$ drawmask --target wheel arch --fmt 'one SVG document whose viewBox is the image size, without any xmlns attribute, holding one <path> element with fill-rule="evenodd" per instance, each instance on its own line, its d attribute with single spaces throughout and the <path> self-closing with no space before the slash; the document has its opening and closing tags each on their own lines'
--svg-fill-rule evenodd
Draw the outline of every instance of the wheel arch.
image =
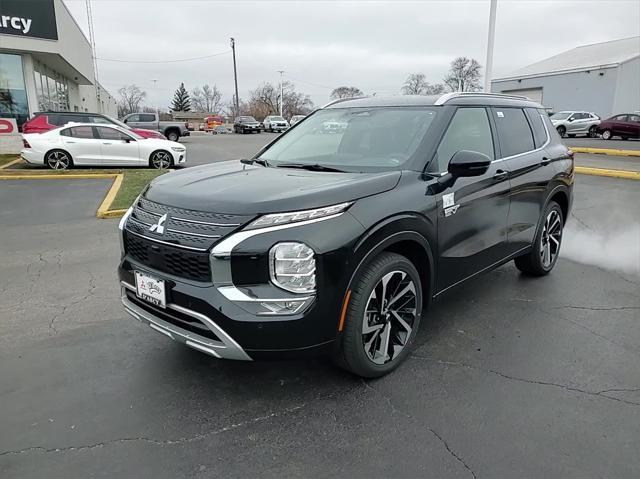
<svg viewBox="0 0 640 479">
<path fill-rule="evenodd" d="M 570 195 L 568 189 L 565 185 L 557 185 L 551 190 L 547 196 L 547 200 L 542 211 L 546 208 L 549 202 L 554 201 L 559 204 L 563 214 L 563 219 L 565 223 L 566 223 L 570 210 L 571 204 Z"/>
<path fill-rule="evenodd" d="M 358 240 L 353 249 L 353 256 L 357 262 L 351 273 L 345 293 L 351 290 L 359 274 L 370 261 L 381 253 L 387 251 L 396 253 L 406 257 L 411 261 L 419 272 L 422 284 L 423 298 L 423 305 L 426 306 L 430 304 L 434 295 L 436 270 L 434 245 L 435 245 L 435 226 L 427 223 L 423 217 L 411 214 L 404 214 L 384 220 L 372 227 Z"/>
</svg>

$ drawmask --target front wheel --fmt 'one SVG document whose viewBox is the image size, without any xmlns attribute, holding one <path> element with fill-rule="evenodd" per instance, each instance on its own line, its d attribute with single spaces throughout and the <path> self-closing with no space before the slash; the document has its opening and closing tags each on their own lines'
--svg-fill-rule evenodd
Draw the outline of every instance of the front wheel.
<svg viewBox="0 0 640 479">
<path fill-rule="evenodd" d="M 609 140 L 612 138 L 612 134 L 610 130 L 604 130 L 601 136 L 603 137 L 601 138 L 605 140 Z"/>
<path fill-rule="evenodd" d="M 422 304 L 422 288 L 419 274 L 414 265 L 405 257 L 398 254 L 385 252 L 381 254 L 368 264 L 356 280 L 348 301 L 340 347 L 334 358 L 338 365 L 358 376 L 370 378 L 382 376 L 396 368 L 408 355 L 420 324 Z"/>
<path fill-rule="evenodd" d="M 544 212 L 543 223 L 539 228 L 530 252 L 522 256 L 515 258 L 514 262 L 517 268 L 523 273 L 534 276 L 543 276 L 551 272 L 557 261 L 559 255 L 562 238 L 564 223 L 562 210 L 556 202 L 550 201 Z"/>
<path fill-rule="evenodd" d="M 589 130 L 588 135 L 591 138 L 596 138 L 597 136 L 597 130 L 596 126 L 591 126 Z"/>
<path fill-rule="evenodd" d="M 177 142 L 179 139 L 179 133 L 175 131 L 171 131 L 166 134 L 168 140 L 171 141 Z"/>
<path fill-rule="evenodd" d="M 557 129 L 557 131 L 560 136 L 561 137 L 565 137 L 566 131 L 566 127 L 562 126 L 558 126 Z"/>
<path fill-rule="evenodd" d="M 165 151 L 156 151 L 151 155 L 150 160 L 150 166 L 157 169 L 166 169 L 170 167 L 172 163 L 172 158 L 170 154 Z"/>
</svg>

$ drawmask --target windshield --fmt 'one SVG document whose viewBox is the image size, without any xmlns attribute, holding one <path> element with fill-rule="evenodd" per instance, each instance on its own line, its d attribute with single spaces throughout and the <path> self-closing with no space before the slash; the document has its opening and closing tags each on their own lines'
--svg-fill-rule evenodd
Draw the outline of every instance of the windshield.
<svg viewBox="0 0 640 479">
<path fill-rule="evenodd" d="M 280 121 L 284 121 L 284 118 L 280 116 L 275 116 L 270 118 L 273 120 Z"/>
<path fill-rule="evenodd" d="M 404 107 L 378 107 L 374 108 L 352 108 L 319 110 L 282 137 L 260 155 L 259 159 L 266 160 L 273 166 L 281 166 L 288 163 L 307 165 L 320 165 L 351 172 L 387 170 L 396 169 L 409 160 L 416 151 L 436 115 L 436 108 L 432 107 L 410 108 Z"/>
<path fill-rule="evenodd" d="M 239 118 L 242 121 L 256 121 L 253 117 L 249 116 L 244 116 Z"/>
<path fill-rule="evenodd" d="M 131 130 L 131 127 L 128 125 L 114 118 L 110 118 L 111 121 L 115 124 L 127 130 Z"/>
<path fill-rule="evenodd" d="M 122 128 L 125 130 L 126 134 L 138 140 L 141 140 L 145 138 L 139 135 L 129 128 Z"/>
<path fill-rule="evenodd" d="M 555 120 L 563 120 L 567 118 L 571 115 L 571 112 L 560 112 L 553 114 L 550 118 L 550 119 Z"/>
</svg>

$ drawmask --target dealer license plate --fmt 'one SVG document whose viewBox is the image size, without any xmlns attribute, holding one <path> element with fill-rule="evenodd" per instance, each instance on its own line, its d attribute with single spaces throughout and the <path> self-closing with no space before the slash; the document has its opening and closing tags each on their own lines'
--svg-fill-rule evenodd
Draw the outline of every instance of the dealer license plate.
<svg viewBox="0 0 640 479">
<path fill-rule="evenodd" d="M 162 308 L 166 308 L 165 282 L 163 280 L 155 278 L 143 272 L 135 271 L 135 275 L 137 292 L 138 297 L 154 305 Z"/>
</svg>

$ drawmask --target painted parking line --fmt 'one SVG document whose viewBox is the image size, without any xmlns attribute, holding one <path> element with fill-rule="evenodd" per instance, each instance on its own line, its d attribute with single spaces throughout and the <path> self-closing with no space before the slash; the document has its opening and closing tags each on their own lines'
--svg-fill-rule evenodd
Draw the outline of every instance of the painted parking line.
<svg viewBox="0 0 640 479">
<path fill-rule="evenodd" d="M 610 177 L 627 179 L 636 180 L 640 180 L 640 172 L 635 171 L 621 170 L 587 167 L 575 166 L 575 172 L 579 174 L 593 175 L 598 176 Z"/>
</svg>

